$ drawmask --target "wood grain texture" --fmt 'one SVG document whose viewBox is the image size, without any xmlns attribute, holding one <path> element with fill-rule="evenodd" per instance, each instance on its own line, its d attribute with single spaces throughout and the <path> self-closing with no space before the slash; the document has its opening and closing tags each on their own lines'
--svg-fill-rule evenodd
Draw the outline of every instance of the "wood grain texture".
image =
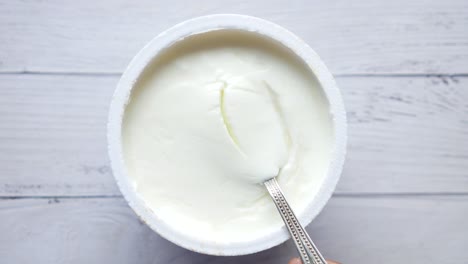
<svg viewBox="0 0 468 264">
<path fill-rule="evenodd" d="M 339 78 L 338 83 L 342 89 L 348 113 L 349 129 L 349 148 L 343 176 L 338 189 L 339 192 L 389 193 L 421 193 L 468 192 L 468 92 L 467 88 L 468 78 L 427 77 L 421 78 Z"/>
<path fill-rule="evenodd" d="M 443 77 L 340 77 L 337 81 L 341 88 L 348 113 L 349 131 L 349 147 L 343 175 L 337 190 L 339 194 L 374 193 L 468 193 L 468 100 L 467 77 Z M 120 195 L 110 171 L 106 147 L 106 121 L 109 102 L 119 77 L 115 76 L 8 75 L 2 74 L 0 78 L 0 166 L 2 174 L 0 178 L 0 196 L 31 196 Z"/>
<path fill-rule="evenodd" d="M 118 78 L 77 77 L 73 76 L 12 75 L 14 76 L 0 76 L 0 161 L 1 173 L 0 194 L 9 196 L 26 195 L 56 195 L 119 194 L 113 181 L 107 158 L 106 128 L 108 105 Z"/>
<path fill-rule="evenodd" d="M 409 1 L 402 0 L 386 1 L 349 1 L 345 0 L 329 1 L 234 0 L 218 1 L 213 0 L 129 1 L 122 0 L 88 1 L 15 1 L 1 0 L 0 6 L 0 71 L 7 72 L 29 71 L 36 72 L 104 72 L 120 73 L 140 48 L 151 39 L 165 29 L 188 18 L 215 13 L 238 13 L 258 16 L 275 22 L 295 32 L 316 50 L 335 74 L 354 74 L 377 73 L 381 74 L 432 73 L 468 73 L 468 2 L 464 0 L 435 1 L 431 0 Z"/>
<path fill-rule="evenodd" d="M 112 263 L 117 264 L 136 263 L 199 264 L 217 263 L 230 264 L 238 263 L 267 264 L 286 264 L 290 257 L 297 255 L 291 241 L 270 250 L 257 254 L 239 257 L 219 257 L 202 255 L 182 249 L 163 239 L 138 220 L 123 199 L 23 199 L 19 200 L 0 200 L 0 256 L 3 264 L 13 264 L 46 263 L 51 264 Z M 333 198 L 318 218 L 307 228 L 326 257 L 335 259 L 345 263 L 435 263 L 454 264 L 465 263 L 468 258 L 466 250 L 468 238 L 463 230 L 468 230 L 468 196 L 457 197 L 368 198 Z"/>
</svg>

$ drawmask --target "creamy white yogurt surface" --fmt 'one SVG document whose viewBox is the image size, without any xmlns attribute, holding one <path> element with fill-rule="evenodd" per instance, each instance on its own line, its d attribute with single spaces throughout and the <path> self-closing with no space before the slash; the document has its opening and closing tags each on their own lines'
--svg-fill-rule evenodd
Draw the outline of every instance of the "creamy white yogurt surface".
<svg viewBox="0 0 468 264">
<path fill-rule="evenodd" d="M 156 215 L 179 232 L 212 241 L 235 242 L 250 240 L 263 236 L 278 228 L 282 222 L 262 182 L 276 175 L 294 210 L 300 215 L 312 200 L 327 172 L 333 146 L 333 129 L 328 103 L 313 74 L 297 57 L 270 40 L 251 33 L 228 30 L 193 35 L 175 44 L 158 56 L 135 85 L 125 112 L 122 131 L 123 151 L 126 169 L 136 191 Z"/>
</svg>

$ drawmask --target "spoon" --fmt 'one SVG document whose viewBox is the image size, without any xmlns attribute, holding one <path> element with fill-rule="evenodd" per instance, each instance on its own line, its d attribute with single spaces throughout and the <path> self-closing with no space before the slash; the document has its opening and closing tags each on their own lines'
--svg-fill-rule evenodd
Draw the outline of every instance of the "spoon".
<svg viewBox="0 0 468 264">
<path fill-rule="evenodd" d="M 264 183 L 282 218 L 295 244 L 301 258 L 303 264 L 326 264 L 327 262 L 318 250 L 303 227 L 298 220 L 285 198 L 275 177 L 264 182 Z"/>
</svg>

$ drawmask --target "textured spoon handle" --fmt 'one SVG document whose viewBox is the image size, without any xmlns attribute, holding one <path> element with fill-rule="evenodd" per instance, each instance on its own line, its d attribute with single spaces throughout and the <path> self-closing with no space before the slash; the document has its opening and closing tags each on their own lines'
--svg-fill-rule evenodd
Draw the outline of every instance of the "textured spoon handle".
<svg viewBox="0 0 468 264">
<path fill-rule="evenodd" d="M 295 244 L 302 260 L 303 264 L 325 264 L 327 263 L 316 247 L 303 227 L 298 220 L 285 198 L 275 178 L 272 178 L 264 183 L 278 210 L 285 224 L 288 229 Z"/>
</svg>

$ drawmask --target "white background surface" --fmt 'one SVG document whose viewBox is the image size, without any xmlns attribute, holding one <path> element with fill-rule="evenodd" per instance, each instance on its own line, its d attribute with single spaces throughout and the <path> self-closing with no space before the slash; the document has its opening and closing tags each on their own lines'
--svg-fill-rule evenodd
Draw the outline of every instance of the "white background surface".
<svg viewBox="0 0 468 264">
<path fill-rule="evenodd" d="M 314 48 L 336 76 L 348 111 L 349 145 L 343 176 L 331 201 L 308 229 L 325 256 L 346 263 L 468 263 L 468 121 L 468 2 L 464 0 L 428 1 L 372 1 L 279 1 L 275 0 L 181 1 L 14 1 L 0 0 L 0 263 L 66 263 L 271 263 L 285 264 L 296 252 L 291 242 L 255 255 L 228 258 L 202 255 L 182 249 L 164 240 L 140 222 L 122 198 L 113 180 L 107 158 L 105 134 L 107 111 L 111 96 L 120 75 L 131 58 L 144 44 L 163 30 L 187 18 L 214 13 L 241 13 L 268 19 L 290 29 Z"/>
</svg>

